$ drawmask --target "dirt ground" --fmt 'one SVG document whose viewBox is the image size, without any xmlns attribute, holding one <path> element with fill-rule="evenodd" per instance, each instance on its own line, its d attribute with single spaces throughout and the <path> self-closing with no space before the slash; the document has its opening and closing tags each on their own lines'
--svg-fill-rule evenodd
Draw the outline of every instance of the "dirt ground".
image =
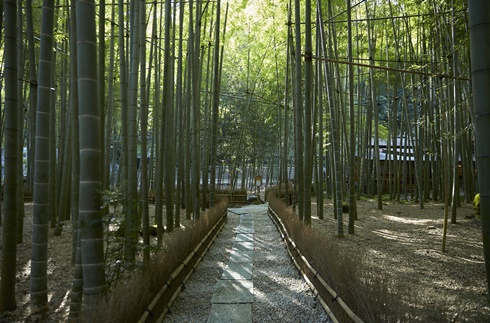
<svg viewBox="0 0 490 323">
<path fill-rule="evenodd" d="M 472 216 L 473 212 L 471 205 L 466 205 L 458 209 L 458 224 L 448 224 L 446 250 L 441 252 L 444 212 L 443 204 L 429 203 L 421 210 L 418 205 L 388 202 L 383 205 L 383 210 L 378 210 L 374 200 L 359 200 L 358 205 L 358 219 L 356 223 L 354 235 L 347 235 L 347 215 L 344 215 L 345 225 L 345 239 L 339 239 L 339 246 L 346 248 L 353 248 L 368 255 L 374 270 L 381 271 L 397 280 L 406 280 L 412 284 L 412 289 L 435 304 L 445 304 L 445 308 L 454 322 L 490 322 L 490 310 L 484 264 L 481 225 L 479 221 Z M 69 222 L 64 228 L 61 236 L 55 236 L 50 232 L 48 271 L 48 281 L 50 314 L 48 322 L 63 322 L 69 310 L 69 292 L 72 280 L 71 251 L 71 226 Z M 17 277 L 17 311 L 0 314 L 0 322 L 24 322 L 30 316 L 29 299 L 32 211 L 32 202 L 25 205 L 26 213 L 24 235 L 24 243 L 18 246 Z M 325 202 L 325 220 L 319 220 L 314 213 L 313 224 L 314 228 L 332 235 L 336 234 L 337 224 L 333 217 L 331 200 Z M 316 211 L 316 204 L 311 208 Z"/>
<path fill-rule="evenodd" d="M 411 292 L 422 298 L 425 304 L 434 304 L 434 308 L 443 308 L 445 313 L 434 313 L 434 322 L 438 317 L 445 316 L 451 318 L 450 322 L 490 322 L 490 307 L 484 263 L 481 222 L 473 217 L 472 205 L 464 205 L 457 210 L 457 224 L 448 223 L 447 230 L 446 251 L 442 251 L 444 215 L 444 204 L 431 202 L 424 205 L 424 209 L 420 209 L 419 204 L 407 203 L 385 202 L 382 210 L 378 210 L 376 201 L 366 199 L 357 201 L 358 219 L 355 223 L 355 235 L 347 235 L 347 221 L 348 215 L 344 213 L 344 238 L 337 241 L 340 247 L 353 249 L 362 254 L 367 255 L 373 270 L 381 271 L 392 279 L 406 281 L 411 288 Z M 320 220 L 314 216 L 312 227 L 332 235 L 336 234 L 337 224 L 333 217 L 333 202 L 327 200 L 324 220 Z M 317 212 L 316 207 L 312 207 L 313 213 Z"/>
</svg>

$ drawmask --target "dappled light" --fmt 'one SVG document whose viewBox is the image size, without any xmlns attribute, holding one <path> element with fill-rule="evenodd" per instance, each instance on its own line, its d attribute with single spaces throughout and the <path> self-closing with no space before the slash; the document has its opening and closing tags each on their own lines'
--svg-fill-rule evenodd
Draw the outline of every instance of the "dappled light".
<svg viewBox="0 0 490 323">
<path fill-rule="evenodd" d="M 382 230 L 373 230 L 373 234 L 374 233 L 388 240 L 393 240 L 394 242 L 403 243 L 420 243 L 421 241 L 422 240 L 417 240 L 412 237 L 408 234 L 398 232 L 384 229 Z"/>
<path fill-rule="evenodd" d="M 406 312 L 407 318 L 411 315 L 433 317 L 430 321 L 447 321 L 443 317 L 459 316 L 461 321 L 472 322 L 485 320 L 486 316 L 490 314 L 485 287 L 484 261 L 480 222 L 473 217 L 465 216 L 472 213 L 472 205 L 463 205 L 458 210 L 458 223 L 448 225 L 446 253 L 441 251 L 443 228 L 444 205 L 439 203 L 426 203 L 423 210 L 416 204 L 390 202 L 384 203 L 382 211 L 376 208 L 374 199 L 357 200 L 358 221 L 355 222 L 356 234 L 346 236 L 342 239 L 332 239 L 336 246 L 348 254 L 362 255 L 356 266 L 363 267 L 369 272 L 377 272 L 393 284 L 388 288 L 401 297 L 411 309 L 416 309 L 421 314 Z M 333 217 L 333 201 L 326 199 L 324 220 L 319 220 L 313 215 L 312 227 L 322 231 L 328 235 L 335 236 L 336 221 Z M 425 310 L 439 308 L 436 312 L 431 314 Z M 373 278 L 365 278 L 365 282 L 370 282 Z"/>
<path fill-rule="evenodd" d="M 422 225 L 426 225 L 434 222 L 434 219 L 413 219 L 405 217 L 395 216 L 383 214 L 383 217 L 387 219 L 388 220 L 403 223 L 407 224 Z"/>
</svg>

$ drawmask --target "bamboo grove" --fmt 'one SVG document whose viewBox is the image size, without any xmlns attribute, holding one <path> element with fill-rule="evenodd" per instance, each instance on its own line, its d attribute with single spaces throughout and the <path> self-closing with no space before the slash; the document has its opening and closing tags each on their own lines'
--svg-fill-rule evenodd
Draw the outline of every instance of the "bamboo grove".
<svg viewBox="0 0 490 323">
<path fill-rule="evenodd" d="M 233 190 L 254 188 L 254 175 L 263 175 L 266 186 L 278 184 L 294 191 L 292 199 L 299 217 L 309 224 L 313 197 L 319 218 L 323 217 L 323 197 L 334 198 L 339 237 L 344 234 L 342 205 L 349 202 L 348 233 L 355 234 L 356 199 L 361 196 L 376 197 L 380 209 L 384 198 L 413 201 L 423 208 L 426 201 L 444 201 L 446 221 L 456 222 L 459 203 L 470 202 L 482 186 L 476 181 L 475 144 L 473 120 L 468 8 L 465 0 L 286 1 L 254 0 L 122 1 L 4 0 L 1 42 L 2 75 L 3 241 L 0 310 L 15 309 L 15 243 L 32 243 L 31 306 L 33 317 L 47 312 L 46 254 L 49 228 L 70 220 L 74 229 L 72 260 L 74 271 L 70 316 L 77 318 L 83 298 L 88 308 L 106 291 L 102 242 L 103 199 L 118 196 L 124 201 L 124 261 L 132 264 L 137 256 L 137 231 L 142 228 L 144 245 L 149 247 L 149 200 L 154 196 L 158 247 L 164 234 L 179 226 L 182 219 L 199 219 L 201 210 L 216 203 L 216 194 L 222 187 Z M 33 242 L 22 241 L 24 196 L 31 191 L 34 203 Z M 143 248 L 146 261 L 150 256 L 149 248 Z"/>
</svg>

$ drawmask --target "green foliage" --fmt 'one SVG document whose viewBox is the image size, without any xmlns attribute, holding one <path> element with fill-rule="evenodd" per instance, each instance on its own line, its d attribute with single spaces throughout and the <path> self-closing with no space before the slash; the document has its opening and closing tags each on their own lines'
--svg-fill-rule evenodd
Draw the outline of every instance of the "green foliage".
<svg viewBox="0 0 490 323">
<path fill-rule="evenodd" d="M 473 202 L 473 208 L 475 212 L 475 214 L 478 219 L 480 219 L 480 193 L 479 193 L 475 195 Z"/>
</svg>

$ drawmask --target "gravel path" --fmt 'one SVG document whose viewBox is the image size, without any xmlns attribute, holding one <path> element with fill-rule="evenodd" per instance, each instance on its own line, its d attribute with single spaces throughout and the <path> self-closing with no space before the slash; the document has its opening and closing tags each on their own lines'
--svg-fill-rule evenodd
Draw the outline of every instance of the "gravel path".
<svg viewBox="0 0 490 323">
<path fill-rule="evenodd" d="M 235 231 L 240 222 L 239 214 L 248 213 L 254 215 L 255 233 L 253 275 L 253 295 L 252 312 L 253 322 L 329 322 L 328 317 L 288 257 L 287 251 L 279 233 L 267 214 L 267 205 L 255 205 L 236 209 L 229 209 L 228 220 L 223 229 L 198 267 L 187 283 L 184 291 L 179 294 L 164 322 L 207 322 L 211 308 L 211 300 L 216 284 L 220 278 L 229 259 L 236 235 Z"/>
</svg>

